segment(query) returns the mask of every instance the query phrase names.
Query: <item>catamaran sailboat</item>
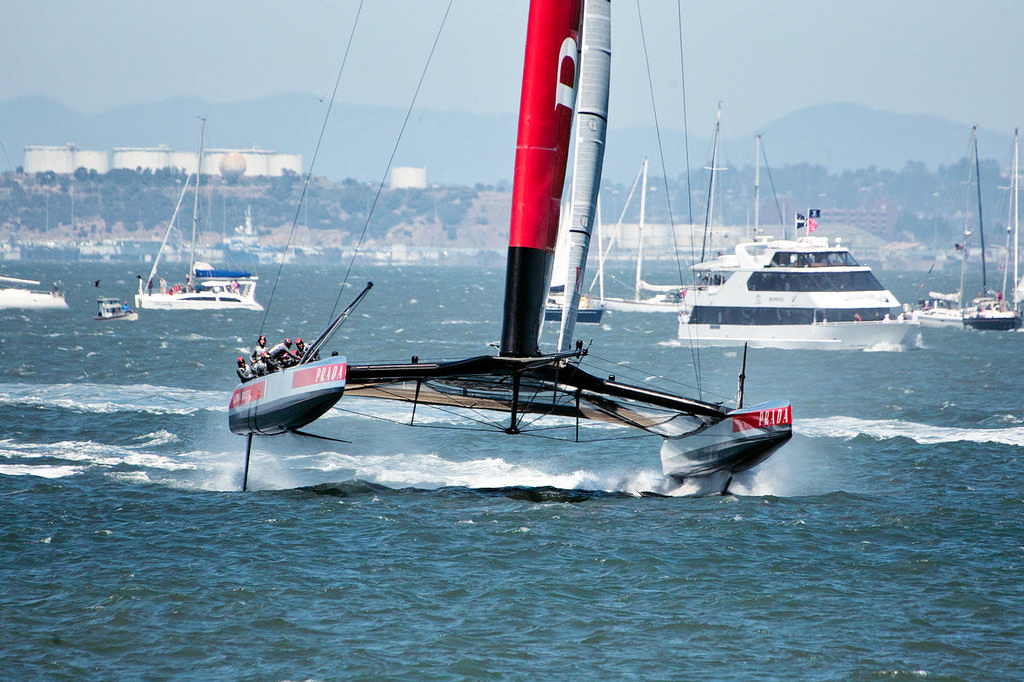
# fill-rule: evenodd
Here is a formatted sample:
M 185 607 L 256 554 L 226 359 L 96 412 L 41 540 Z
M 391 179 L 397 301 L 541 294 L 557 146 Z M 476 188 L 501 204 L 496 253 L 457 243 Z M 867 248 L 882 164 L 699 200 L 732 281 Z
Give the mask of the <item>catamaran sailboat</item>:
M 249 271 L 226 269 L 217 269 L 207 263 L 196 261 L 195 255 L 199 221 L 199 189 L 202 166 L 203 138 L 206 119 L 202 120 L 197 166 L 189 269 L 184 284 L 167 286 L 162 279 L 159 288 L 155 279 L 160 261 L 172 231 L 191 177 L 187 177 L 156 258 L 147 279 L 138 276 L 138 291 L 135 296 L 135 307 L 162 310 L 229 310 L 240 309 L 260 311 L 264 309 L 255 299 L 255 288 L 258 277 Z
M 724 477 L 724 493 L 733 473 L 753 468 L 783 445 L 793 435 L 790 403 L 779 400 L 748 407 L 731 408 L 723 404 L 679 396 L 644 385 L 633 385 L 583 370 L 588 350 L 565 334 L 557 352 L 541 352 L 539 342 L 568 155 L 578 73 L 584 90 L 579 106 L 594 115 L 592 144 L 603 148 L 610 55 L 610 0 L 587 0 L 583 13 L 581 0 L 532 0 L 529 11 L 500 348 L 497 355 L 482 355 L 459 360 L 422 361 L 414 355 L 409 362 L 390 364 L 353 364 L 338 356 L 319 361 L 312 347 L 296 366 L 242 383 L 234 390 L 229 407 L 229 426 L 233 432 L 247 436 L 246 473 L 253 434 L 296 432 L 322 415 L 345 394 L 410 403 L 412 424 L 419 405 L 447 406 L 505 414 L 495 428 L 511 435 L 543 427 L 554 418 L 577 440 L 588 419 L 639 429 L 661 437 L 664 474 L 677 479 Z M 575 268 L 585 266 L 591 220 L 577 223 Z M 587 194 L 596 199 L 601 158 L 598 154 L 575 182 L 590 185 Z M 318 351 L 367 290 L 317 340 Z M 565 292 L 576 300 L 580 288 L 570 283 Z M 583 55 L 578 48 L 582 25 Z M 575 316 L 563 317 L 571 325 Z
M 904 314 L 896 297 L 881 284 L 868 266 L 859 264 L 838 239 L 833 245 L 826 237 L 804 236 L 791 241 L 764 237 L 737 245 L 732 253 L 692 266 L 697 284 L 686 295 L 687 309 L 679 315 L 678 338 L 685 340 L 697 339 L 711 345 L 751 345 L 755 347 L 826 349 L 860 349 L 911 346 L 916 339 L 919 324 Z

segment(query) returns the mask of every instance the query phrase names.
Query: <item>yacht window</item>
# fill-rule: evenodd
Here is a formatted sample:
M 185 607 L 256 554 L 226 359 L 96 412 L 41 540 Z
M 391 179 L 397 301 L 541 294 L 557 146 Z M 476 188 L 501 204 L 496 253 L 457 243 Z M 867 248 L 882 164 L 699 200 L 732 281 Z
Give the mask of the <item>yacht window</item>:
M 770 267 L 855 267 L 859 265 L 850 253 L 845 251 L 799 252 L 776 252 L 768 266 Z
M 810 292 L 881 291 L 885 289 L 870 271 L 840 272 L 831 271 L 803 272 L 786 272 L 759 271 L 751 273 L 747 281 L 747 290 L 754 291 Z

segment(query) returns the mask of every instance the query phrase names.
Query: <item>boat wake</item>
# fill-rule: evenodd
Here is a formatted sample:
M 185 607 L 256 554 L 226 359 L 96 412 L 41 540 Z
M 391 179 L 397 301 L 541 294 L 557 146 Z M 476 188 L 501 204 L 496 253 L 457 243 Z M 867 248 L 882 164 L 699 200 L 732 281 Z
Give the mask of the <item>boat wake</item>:
M 308 490 L 341 496 L 413 489 L 434 493 L 455 490 L 527 500 L 572 502 L 599 497 L 690 497 L 717 493 L 722 482 L 687 482 L 682 485 L 653 468 L 577 468 L 567 472 L 550 469 L 531 463 L 513 463 L 497 455 L 457 461 L 432 453 L 356 454 L 324 450 L 312 452 L 257 456 L 249 475 L 250 490 Z M 140 435 L 132 445 L 103 444 L 92 441 L 65 441 L 29 444 L 0 439 L 0 476 L 57 479 L 72 478 L 88 474 L 107 477 L 128 484 L 153 484 L 188 490 L 227 491 L 240 489 L 243 458 L 232 448 L 239 440 L 227 433 L 221 442 L 211 443 L 218 451 L 189 450 L 180 437 L 163 430 Z M 753 471 L 737 476 L 729 489 L 735 495 L 777 495 L 771 482 Z
M 819 419 L 806 419 L 801 421 L 799 431 L 801 435 L 813 438 L 827 438 L 850 439 L 860 436 L 865 436 L 879 440 L 902 438 L 910 439 L 919 444 L 933 444 L 967 442 L 972 443 L 989 443 L 1020 446 L 1024 446 L 1024 426 L 1018 425 L 1002 428 L 973 428 L 936 426 L 897 420 L 867 420 L 850 417 L 832 417 Z
M 468 447 L 487 456 L 445 455 L 452 443 L 432 441 L 435 434 L 441 439 L 461 417 L 444 409 L 420 409 L 415 422 L 429 428 L 418 432 L 424 440 L 416 445 L 419 452 L 409 453 L 409 436 L 379 430 L 380 420 L 407 425 L 411 410 L 408 405 L 357 397 L 346 404 L 356 410 L 334 409 L 323 420 L 322 435 L 353 440 L 351 444 L 325 450 L 322 441 L 288 436 L 257 439 L 250 478 L 253 489 L 302 489 L 327 481 L 357 481 L 390 489 L 510 491 L 509 496 L 545 498 L 545 490 L 564 491 L 567 499 L 583 496 L 700 496 L 720 490 L 720 483 L 689 481 L 681 485 L 655 468 L 612 455 L 620 446 L 597 441 L 602 453 L 597 460 L 578 463 L 572 454 L 539 461 L 535 456 L 538 440 L 526 436 L 504 444 L 503 456 L 494 455 L 493 429 L 482 429 L 479 440 L 470 432 L 460 431 L 459 449 Z M 60 423 L 97 417 L 106 425 L 84 437 L 69 436 L 47 442 L 0 438 L 0 476 L 52 479 L 100 476 L 130 484 L 154 484 L 189 490 L 232 491 L 241 488 L 244 441 L 223 428 L 224 393 L 147 384 L 125 385 L 63 383 L 51 385 L 0 383 L 0 407 L 45 410 L 42 418 Z M 729 491 L 738 495 L 782 494 L 779 482 L 754 471 L 735 477 Z M 620 427 L 599 423 L 590 427 L 608 435 Z M 372 417 L 360 411 L 373 404 Z

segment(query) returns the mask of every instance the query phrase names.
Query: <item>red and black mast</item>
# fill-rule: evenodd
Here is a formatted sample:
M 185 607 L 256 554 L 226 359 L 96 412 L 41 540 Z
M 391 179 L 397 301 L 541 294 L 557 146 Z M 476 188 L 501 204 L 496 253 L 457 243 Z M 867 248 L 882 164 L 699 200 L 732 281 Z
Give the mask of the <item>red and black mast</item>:
M 569 151 L 579 59 L 579 38 L 581 23 L 581 0 L 533 0 L 530 6 L 515 165 L 502 336 L 500 352 L 503 356 L 519 357 L 539 355 L 538 339 L 543 318 L 547 283 L 559 226 L 559 213 Z

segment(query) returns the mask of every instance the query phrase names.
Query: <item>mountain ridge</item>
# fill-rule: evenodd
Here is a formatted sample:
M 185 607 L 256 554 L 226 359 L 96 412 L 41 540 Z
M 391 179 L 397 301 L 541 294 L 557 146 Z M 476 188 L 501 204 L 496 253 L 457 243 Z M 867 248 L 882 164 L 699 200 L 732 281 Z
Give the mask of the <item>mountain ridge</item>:
M 256 148 L 301 155 L 306 170 L 316 154 L 314 173 L 336 181 L 351 177 L 365 182 L 385 178 L 389 157 L 396 166 L 426 166 L 430 184 L 499 185 L 511 182 L 515 151 L 516 115 L 414 110 L 411 114 L 396 108 L 334 103 L 328 125 L 323 125 L 328 103 L 313 94 L 284 93 L 261 98 L 227 103 L 212 103 L 196 98 L 178 98 L 152 103 L 122 106 L 94 114 L 80 113 L 50 98 L 35 96 L 0 101 L 0 143 L 5 154 L 4 171 L 22 166 L 24 145 L 75 145 L 81 149 L 111 151 L 116 147 L 155 147 L 162 144 L 182 152 L 197 148 L 200 114 L 207 119 L 207 148 Z M 872 167 L 897 171 L 910 162 L 920 162 L 930 169 L 956 163 L 966 152 L 970 126 L 933 116 L 897 114 L 848 103 L 831 103 L 801 109 L 760 127 L 767 161 L 774 167 L 798 164 L 823 166 L 833 173 Z M 660 175 L 659 138 L 664 151 L 666 174 L 679 178 L 686 169 L 684 136 L 680 126 L 675 126 L 616 128 L 611 111 L 604 174 L 609 183 L 631 183 L 644 156 L 652 159 L 652 171 Z M 728 135 L 728 109 L 724 113 L 721 155 L 725 165 L 754 165 L 754 134 Z M 710 157 L 713 117 L 698 121 L 690 115 L 689 168 L 702 168 Z M 982 157 L 1006 163 L 1012 139 L 1011 132 L 978 130 Z M 320 150 L 315 147 L 322 128 L 324 133 Z

